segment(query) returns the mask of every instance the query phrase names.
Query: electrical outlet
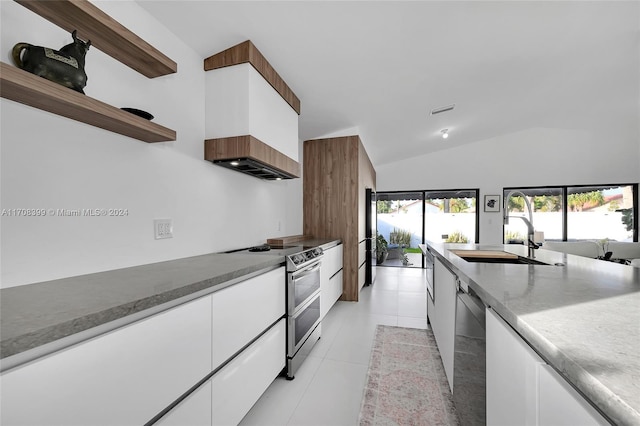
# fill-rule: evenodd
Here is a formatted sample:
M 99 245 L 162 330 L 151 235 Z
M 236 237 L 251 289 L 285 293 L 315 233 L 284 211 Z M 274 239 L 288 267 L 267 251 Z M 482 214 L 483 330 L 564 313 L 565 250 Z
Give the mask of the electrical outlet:
M 154 219 L 154 229 L 155 239 L 164 239 L 173 237 L 173 230 L 172 219 Z

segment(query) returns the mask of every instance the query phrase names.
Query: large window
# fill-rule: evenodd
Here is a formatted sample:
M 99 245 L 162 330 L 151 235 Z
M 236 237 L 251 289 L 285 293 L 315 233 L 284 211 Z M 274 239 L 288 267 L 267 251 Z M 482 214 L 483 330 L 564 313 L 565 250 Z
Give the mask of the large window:
M 544 232 L 545 239 L 554 240 L 563 240 L 563 208 L 564 206 L 563 189 L 559 187 L 549 187 L 547 188 L 512 188 L 504 191 L 504 198 L 513 190 L 521 191 L 527 198 L 533 210 L 533 223 L 536 230 Z M 504 239 L 505 243 L 520 243 L 526 241 L 528 230 L 524 221 L 520 220 L 509 220 L 509 224 L 504 226 Z M 521 196 L 512 196 L 508 201 L 508 210 L 510 218 L 519 216 L 528 218 L 528 214 L 525 201 Z
M 544 232 L 545 240 L 571 241 L 584 240 L 595 240 L 638 241 L 638 184 L 615 184 L 609 185 L 508 188 L 504 188 L 504 196 L 514 190 L 524 193 L 533 208 L 533 219 L 535 230 Z M 514 220 L 504 227 L 504 239 L 505 243 L 522 241 L 526 238 L 527 230 L 523 221 Z M 527 216 L 525 202 L 521 196 L 514 196 L 509 199 L 508 206 L 509 216 Z

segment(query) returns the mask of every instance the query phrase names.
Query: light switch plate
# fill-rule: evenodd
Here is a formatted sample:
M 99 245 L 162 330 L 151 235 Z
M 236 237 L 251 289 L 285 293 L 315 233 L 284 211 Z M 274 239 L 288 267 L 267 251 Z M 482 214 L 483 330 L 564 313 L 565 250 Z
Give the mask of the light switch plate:
M 173 237 L 173 230 L 172 219 L 154 219 L 154 231 L 155 239 L 164 239 Z

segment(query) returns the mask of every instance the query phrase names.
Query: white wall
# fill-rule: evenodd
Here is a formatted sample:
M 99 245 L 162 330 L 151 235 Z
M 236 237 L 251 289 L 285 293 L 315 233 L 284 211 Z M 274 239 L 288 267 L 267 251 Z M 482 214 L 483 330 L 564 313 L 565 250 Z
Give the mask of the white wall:
M 434 189 L 452 189 L 479 188 L 481 201 L 485 195 L 502 194 L 503 187 L 621 183 L 636 183 L 640 181 L 640 158 L 636 155 L 640 141 L 637 123 L 618 123 L 620 127 L 611 126 L 613 118 L 603 119 L 601 126 L 590 130 L 535 128 L 478 142 L 469 145 L 443 150 L 419 157 L 376 167 L 378 191 Z M 480 243 L 500 244 L 502 240 L 502 227 L 501 214 L 480 211 Z
M 267 182 L 219 167 L 202 160 L 205 135 L 205 111 L 203 59 L 133 2 L 101 2 L 94 2 L 103 10 L 178 63 L 178 73 L 150 80 L 93 47 L 87 53 L 87 95 L 115 106 L 131 106 L 151 112 L 156 122 L 177 131 L 177 142 L 148 144 L 3 99 L 0 104 L 1 122 L 1 209 L 39 208 L 50 209 L 119 208 L 129 211 L 125 217 L 1 217 L 1 286 L 6 287 L 244 247 L 265 242 L 270 237 L 302 233 L 302 184 L 295 181 Z M 0 1 L 2 61 L 12 64 L 9 53 L 14 44 L 22 41 L 57 49 L 71 41 L 70 34 L 14 2 Z M 174 239 L 155 240 L 153 234 L 154 218 L 173 218 Z

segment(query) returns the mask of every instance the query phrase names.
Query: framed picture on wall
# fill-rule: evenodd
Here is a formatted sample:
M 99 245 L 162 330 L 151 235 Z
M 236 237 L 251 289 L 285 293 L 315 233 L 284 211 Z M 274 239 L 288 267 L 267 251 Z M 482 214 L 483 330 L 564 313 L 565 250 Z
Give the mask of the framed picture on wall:
M 487 212 L 500 212 L 500 195 L 485 195 L 484 198 L 484 211 Z

